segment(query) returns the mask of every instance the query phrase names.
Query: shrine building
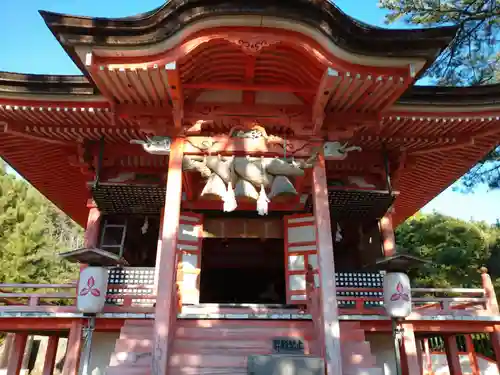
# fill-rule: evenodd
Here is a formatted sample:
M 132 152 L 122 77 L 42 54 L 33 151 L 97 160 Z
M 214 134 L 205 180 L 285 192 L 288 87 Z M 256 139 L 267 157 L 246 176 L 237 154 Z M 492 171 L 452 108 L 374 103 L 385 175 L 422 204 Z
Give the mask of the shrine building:
M 0 157 L 67 215 L 85 228 L 85 246 L 59 254 L 63 260 L 80 263 L 80 277 L 70 284 L 0 284 L 0 331 L 7 334 L 0 369 L 8 375 L 27 373 L 27 343 L 34 334 L 48 337 L 42 375 L 147 375 L 288 374 L 367 375 L 498 374 L 500 351 L 500 313 L 491 280 L 485 269 L 476 276 L 482 288 L 412 288 L 406 271 L 432 259 L 417 259 L 395 250 L 394 229 L 467 172 L 496 145 L 500 134 L 500 85 L 469 87 L 442 87 L 414 85 L 456 36 L 457 27 L 393 30 L 371 26 L 355 20 L 327 0 L 233 0 L 171 0 L 151 12 L 120 19 L 82 17 L 41 11 L 40 16 L 81 72 L 79 76 L 45 75 L 0 72 Z M 68 340 L 64 360 L 56 361 L 59 341 Z M 483 353 L 475 343 L 482 336 L 491 351 Z M 438 336 L 443 348 L 430 344 Z

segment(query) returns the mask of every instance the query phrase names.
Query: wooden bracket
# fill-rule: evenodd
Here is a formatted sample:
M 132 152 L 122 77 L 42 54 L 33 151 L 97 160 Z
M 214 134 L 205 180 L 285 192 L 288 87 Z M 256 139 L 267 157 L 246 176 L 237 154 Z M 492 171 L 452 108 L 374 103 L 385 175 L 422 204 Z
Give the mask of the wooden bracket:
M 332 94 L 332 88 L 339 83 L 339 72 L 329 67 L 325 72 L 318 87 L 316 95 L 314 100 L 313 107 L 312 120 L 315 134 L 320 131 L 326 116 L 325 115 L 325 110 Z
M 182 84 L 177 63 L 174 61 L 165 65 L 165 70 L 167 78 L 167 90 L 172 101 L 173 113 L 174 124 L 176 128 L 180 128 L 182 126 L 182 122 L 184 115 L 184 98 Z

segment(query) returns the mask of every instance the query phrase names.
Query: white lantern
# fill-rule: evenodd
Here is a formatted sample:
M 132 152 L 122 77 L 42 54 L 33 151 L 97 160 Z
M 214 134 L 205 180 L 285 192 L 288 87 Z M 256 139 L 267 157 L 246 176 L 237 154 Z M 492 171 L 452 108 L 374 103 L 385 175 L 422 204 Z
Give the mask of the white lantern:
M 384 306 L 387 313 L 390 317 L 397 318 L 404 318 L 410 315 L 412 309 L 411 302 L 411 287 L 409 278 L 407 274 L 400 272 L 389 272 L 385 274 L 383 282 L 384 302 Z
M 97 313 L 102 311 L 104 307 L 106 299 L 108 278 L 108 269 L 101 267 L 87 267 L 80 272 L 77 296 L 77 307 L 80 312 L 87 313 Z

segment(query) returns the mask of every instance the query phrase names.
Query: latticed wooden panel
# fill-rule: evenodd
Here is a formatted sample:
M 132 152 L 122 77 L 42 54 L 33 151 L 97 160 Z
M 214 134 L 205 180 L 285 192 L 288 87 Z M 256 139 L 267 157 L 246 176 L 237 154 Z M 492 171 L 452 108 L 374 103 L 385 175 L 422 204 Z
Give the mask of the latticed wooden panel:
M 123 294 L 134 296 L 146 295 L 150 295 L 154 294 L 154 285 L 155 269 L 153 268 L 139 267 L 128 267 L 124 268 L 115 268 L 109 270 L 108 283 L 108 297 L 106 301 L 108 304 L 123 305 L 124 301 Z M 154 300 L 150 299 L 135 298 L 131 297 L 131 306 L 143 306 L 145 307 L 154 305 Z M 115 297 L 112 295 L 118 295 Z
M 330 210 L 330 214 L 333 219 L 378 219 L 384 216 L 393 203 L 396 196 L 385 191 L 357 190 L 349 189 L 337 189 L 329 188 L 328 193 L 328 197 Z M 312 212 L 313 207 L 311 198 L 309 198 L 306 204 L 306 210 Z
M 159 214 L 164 204 L 165 194 L 165 187 L 160 186 L 142 185 L 121 185 L 99 184 L 95 187 L 92 187 L 92 197 L 100 211 L 105 214 L 143 214 L 148 215 L 155 214 Z
M 376 272 L 340 272 L 336 274 L 336 287 L 355 288 L 363 289 L 364 288 L 375 288 L 380 290 L 378 291 L 337 291 L 337 297 L 352 297 L 356 298 L 360 297 L 377 298 L 383 298 L 383 294 L 382 290 L 383 286 L 383 274 Z M 355 304 L 355 301 L 344 300 L 342 301 L 338 301 L 338 308 L 354 308 Z M 382 301 L 365 301 L 364 306 L 365 308 L 382 306 Z

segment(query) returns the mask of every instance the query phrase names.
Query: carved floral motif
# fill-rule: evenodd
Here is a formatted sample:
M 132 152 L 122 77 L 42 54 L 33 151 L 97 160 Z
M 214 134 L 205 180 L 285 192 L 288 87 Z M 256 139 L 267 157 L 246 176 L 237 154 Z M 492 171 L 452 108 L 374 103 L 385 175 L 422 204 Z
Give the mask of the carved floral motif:
M 88 278 L 87 282 L 87 286 L 82 289 L 79 294 L 81 296 L 85 296 L 89 294 L 89 292 L 92 296 L 96 297 L 100 297 L 101 293 L 99 289 L 95 287 L 95 280 L 93 276 L 92 276 Z
M 397 301 L 401 299 L 401 300 L 409 302 L 407 301 L 411 300 L 409 298 L 409 294 L 405 291 L 402 283 L 400 282 L 399 281 L 396 287 L 396 292 L 391 295 L 390 300 L 393 301 Z
M 254 55 L 259 53 L 263 49 L 271 46 L 275 44 L 280 43 L 280 40 L 269 37 L 256 36 L 252 36 L 240 35 L 242 36 L 235 35 L 231 35 L 225 38 L 225 39 L 230 42 L 237 45 L 241 48 L 243 52 L 250 55 Z

